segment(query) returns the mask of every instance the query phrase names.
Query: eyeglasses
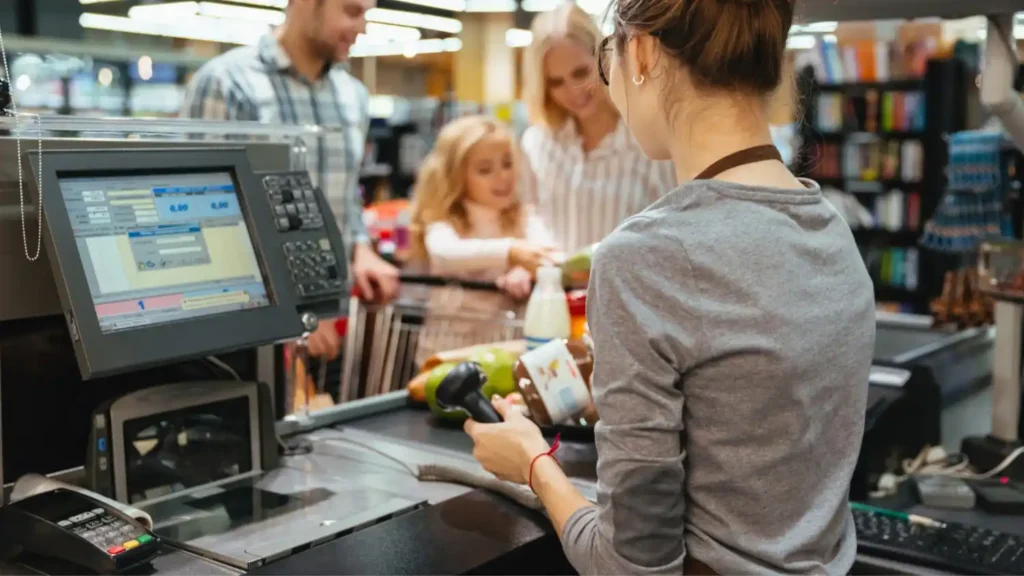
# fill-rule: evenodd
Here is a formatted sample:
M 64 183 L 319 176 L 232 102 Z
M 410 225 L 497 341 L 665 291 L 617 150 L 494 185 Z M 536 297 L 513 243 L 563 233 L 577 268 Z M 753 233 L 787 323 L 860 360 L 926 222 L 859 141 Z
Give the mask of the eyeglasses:
M 609 76 L 611 56 L 612 49 L 611 42 L 614 36 L 612 35 L 606 37 L 599 43 L 596 54 L 599 74 L 601 80 L 607 87 L 609 84 Z

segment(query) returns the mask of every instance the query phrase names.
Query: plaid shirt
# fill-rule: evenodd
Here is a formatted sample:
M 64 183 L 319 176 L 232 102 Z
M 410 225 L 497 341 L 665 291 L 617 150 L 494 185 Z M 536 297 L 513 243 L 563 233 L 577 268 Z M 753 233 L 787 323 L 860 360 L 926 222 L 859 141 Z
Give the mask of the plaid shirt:
M 307 142 L 307 168 L 315 182 L 323 189 L 346 239 L 366 243 L 367 237 L 362 220 L 362 205 L 357 193 L 360 169 L 369 125 L 368 94 L 366 87 L 349 73 L 342 64 L 336 64 L 319 80 L 311 83 L 296 72 L 289 57 L 272 34 L 267 34 L 254 46 L 236 48 L 206 63 L 194 76 L 187 92 L 181 116 L 214 120 L 254 121 L 271 124 L 314 125 L 342 129 L 320 137 L 318 142 Z

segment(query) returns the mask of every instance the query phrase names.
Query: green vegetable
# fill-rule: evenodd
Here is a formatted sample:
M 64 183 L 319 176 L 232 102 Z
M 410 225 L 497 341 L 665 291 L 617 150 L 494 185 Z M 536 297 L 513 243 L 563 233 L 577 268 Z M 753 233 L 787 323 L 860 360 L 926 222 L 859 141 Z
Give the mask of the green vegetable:
M 596 243 L 585 248 L 568 258 L 562 266 L 563 274 L 563 285 L 568 288 L 585 288 L 589 282 L 589 278 L 593 256 L 598 244 Z
M 460 424 L 466 420 L 469 415 L 461 409 L 449 409 L 441 407 L 438 403 L 436 394 L 438 386 L 444 378 L 457 364 L 453 363 L 447 363 L 436 366 L 430 373 L 425 386 L 426 400 L 429 408 L 439 422 L 453 424 Z
M 469 361 L 478 363 L 487 377 L 486 383 L 481 390 L 485 398 L 489 398 L 495 394 L 505 397 L 509 394 L 518 391 L 512 369 L 517 359 L 516 356 L 506 350 L 496 348 L 475 353 L 470 357 Z

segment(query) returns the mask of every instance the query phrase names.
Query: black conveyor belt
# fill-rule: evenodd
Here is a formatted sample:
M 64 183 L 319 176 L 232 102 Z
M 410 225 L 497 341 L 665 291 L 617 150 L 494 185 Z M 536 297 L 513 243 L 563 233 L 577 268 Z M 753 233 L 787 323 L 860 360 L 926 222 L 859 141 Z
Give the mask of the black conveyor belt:
M 422 443 L 468 454 L 472 453 L 473 443 L 460 427 L 440 426 L 434 423 L 430 413 L 421 409 L 404 409 L 371 416 L 347 423 L 343 426 L 357 429 L 401 441 Z M 596 450 L 593 444 L 569 442 L 562 439 L 557 455 L 563 468 L 569 476 L 588 479 L 596 479 Z

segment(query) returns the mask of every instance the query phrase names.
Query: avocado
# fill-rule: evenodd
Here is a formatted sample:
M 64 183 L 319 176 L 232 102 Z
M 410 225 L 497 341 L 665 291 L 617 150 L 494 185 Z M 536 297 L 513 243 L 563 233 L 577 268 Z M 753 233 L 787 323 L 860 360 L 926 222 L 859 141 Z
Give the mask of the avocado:
M 468 415 L 464 410 L 456 408 L 452 409 L 442 407 L 438 404 L 436 391 L 439 385 L 445 377 L 457 364 L 453 363 L 446 363 L 437 366 L 431 370 L 425 386 L 426 401 L 428 406 L 438 422 L 446 424 L 460 424 L 466 420 Z
M 504 397 L 518 390 L 513 373 L 513 367 L 517 359 L 515 355 L 503 349 L 493 348 L 474 353 L 468 360 L 480 365 L 487 379 L 481 391 L 486 399 L 496 394 Z
M 570 257 L 565 262 L 562 266 L 563 274 L 563 285 L 567 288 L 585 288 L 589 281 L 589 277 L 594 253 L 597 248 L 598 244 L 596 243 L 586 247 Z

